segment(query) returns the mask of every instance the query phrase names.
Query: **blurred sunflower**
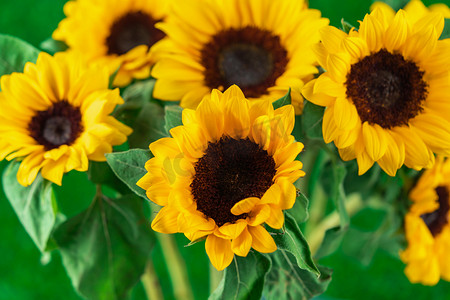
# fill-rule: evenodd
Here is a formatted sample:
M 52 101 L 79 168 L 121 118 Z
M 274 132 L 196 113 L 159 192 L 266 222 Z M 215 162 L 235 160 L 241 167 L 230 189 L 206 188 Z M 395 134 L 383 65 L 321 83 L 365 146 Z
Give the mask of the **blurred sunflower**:
M 64 53 L 57 54 L 53 57 L 43 52 L 38 57 L 36 64 L 26 63 L 23 73 L 14 73 L 2 76 L 1 81 L 0 106 L 0 159 L 11 160 L 15 158 L 21 161 L 17 176 L 19 183 L 25 186 L 31 185 L 40 170 L 43 177 L 61 186 L 62 175 L 72 170 L 84 171 L 88 170 L 88 160 L 105 161 L 104 153 L 112 152 L 112 146 L 124 143 L 131 132 L 130 128 L 124 125 L 109 115 L 117 104 L 124 103 L 117 90 L 108 90 L 109 75 L 106 69 L 90 68 L 84 67 L 80 59 L 70 54 Z
M 318 105 L 326 107 L 323 120 L 323 136 L 327 143 L 334 141 L 343 160 L 357 159 L 360 174 L 365 173 L 376 161 L 388 175 L 394 176 L 403 164 L 416 170 L 433 165 L 434 153 L 450 155 L 450 54 L 450 40 L 438 40 L 444 28 L 444 19 L 441 13 L 429 13 L 414 22 L 405 11 L 401 10 L 392 16 L 383 9 L 376 8 L 372 13 L 365 16 L 358 31 L 352 30 L 347 34 L 333 27 L 327 27 L 321 30 L 322 43 L 315 45 L 315 52 L 322 67 L 328 71 L 306 85 L 302 91 L 305 98 Z
M 406 236 L 408 243 L 408 248 L 401 253 L 401 258 L 407 265 L 404 272 L 412 283 L 421 283 L 427 285 L 433 285 L 437 284 L 440 278 L 450 281 L 450 260 L 449 256 L 450 248 L 450 216 L 449 212 L 450 208 L 450 159 L 445 160 L 441 157 L 438 157 L 433 168 L 424 172 L 417 184 L 411 191 L 409 197 L 414 202 L 405 218 L 405 226 Z
M 78 52 L 90 63 L 97 63 L 108 67 L 111 75 L 118 70 L 117 74 L 114 80 L 114 86 L 124 86 L 130 83 L 133 78 L 142 79 L 150 77 L 150 68 L 154 59 L 151 49 L 152 45 L 163 38 L 165 34 L 154 26 L 165 17 L 169 0 L 72 0 L 65 4 L 64 11 L 67 18 L 62 20 L 53 34 L 53 39 L 63 41 L 68 45 L 70 50 Z
M 168 40 L 157 45 L 155 52 L 159 54 L 157 62 L 152 71 L 152 76 L 157 79 L 154 89 L 154 98 L 172 101 L 181 101 L 180 105 L 185 108 L 195 108 L 205 95 L 209 94 L 212 89 L 224 90 L 234 84 L 238 85 L 248 99 L 268 99 L 273 101 L 283 96 L 291 89 L 292 102 L 298 115 L 302 111 L 303 101 L 300 91 L 305 82 L 313 78 L 313 74 L 318 72 L 316 59 L 311 49 L 312 45 L 319 41 L 319 29 L 327 25 L 329 21 L 320 17 L 320 11 L 309 9 L 303 0 L 283 0 L 279 1 L 263 0 L 226 0 L 222 1 L 200 0 L 189 0 L 175 4 L 169 18 L 156 26 L 168 35 Z
M 304 174 L 301 161 L 294 160 L 304 147 L 291 134 L 294 124 L 294 108 L 290 105 L 274 110 L 270 100 L 248 101 L 238 86 L 232 86 L 223 93 L 215 89 L 209 97 L 205 97 L 196 110 L 184 109 L 182 117 L 184 125 L 173 128 L 170 132 L 173 138 L 163 138 L 151 144 L 150 149 L 155 156 L 144 165 L 148 173 L 138 181 L 137 185 L 146 190 L 150 200 L 163 207 L 152 222 L 152 228 L 156 231 L 164 233 L 183 232 L 192 242 L 206 237 L 206 251 L 212 263 L 219 271 L 230 265 L 234 255 L 246 256 L 251 247 L 260 252 L 266 253 L 276 251 L 276 246 L 273 239 L 262 224 L 278 229 L 284 225 L 283 211 L 292 207 L 296 198 L 296 190 L 293 183 Z
M 408 17 L 411 23 L 414 23 L 421 18 L 423 18 L 426 14 L 433 13 L 440 13 L 446 18 L 450 18 L 450 8 L 445 4 L 441 3 L 433 4 L 427 8 L 421 0 L 411 0 L 403 9 L 408 13 L 407 17 Z M 389 5 L 384 2 L 374 2 L 371 7 L 371 12 L 377 8 L 384 10 L 386 14 L 390 15 L 390 18 L 394 17 L 395 12 Z

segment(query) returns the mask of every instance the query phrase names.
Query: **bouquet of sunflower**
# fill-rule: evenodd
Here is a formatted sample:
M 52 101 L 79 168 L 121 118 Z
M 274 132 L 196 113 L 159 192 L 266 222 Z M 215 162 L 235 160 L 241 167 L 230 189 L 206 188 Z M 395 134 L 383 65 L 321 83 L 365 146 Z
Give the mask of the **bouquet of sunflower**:
M 50 38 L 39 44 L 38 48 L 12 35 L 0 34 L 0 152 L 3 192 L 40 255 L 42 265 L 57 264 L 57 272 L 66 271 L 72 285 L 42 294 L 36 285 L 26 294 L 14 292 L 14 278 L 0 284 L 7 298 L 64 297 L 95 299 L 311 299 L 356 299 L 367 298 L 402 299 L 433 295 L 442 300 L 450 294 L 450 200 L 450 130 L 450 19 L 448 4 L 411 1 L 362 2 L 351 7 L 350 1 L 260 0 L 63 0 L 54 9 L 64 13 Z M 43 281 L 58 282 L 60 276 L 48 276 Z

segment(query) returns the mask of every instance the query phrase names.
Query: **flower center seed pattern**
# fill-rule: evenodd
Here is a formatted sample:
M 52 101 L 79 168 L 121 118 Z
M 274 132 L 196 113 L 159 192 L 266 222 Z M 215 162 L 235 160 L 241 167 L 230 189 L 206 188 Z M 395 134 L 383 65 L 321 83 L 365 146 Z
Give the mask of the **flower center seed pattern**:
M 274 159 L 264 150 L 257 144 L 248 139 L 242 139 L 238 140 L 225 136 L 216 142 L 209 142 L 208 146 L 203 157 L 199 159 L 195 166 L 195 174 L 192 182 L 190 186 L 192 193 L 197 204 L 197 210 L 201 211 L 207 218 L 212 218 L 219 227 L 228 222 L 233 223 L 240 219 L 246 218 L 247 214 L 236 216 L 231 213 L 231 208 L 238 202 L 249 197 L 262 197 L 273 183 L 273 178 L 276 174 L 275 163 Z
M 435 211 L 425 214 L 421 215 L 421 219 L 422 218 L 429 229 L 433 236 L 437 236 L 448 222 L 448 213 L 450 209 L 450 205 L 449 192 L 448 188 L 445 186 L 440 186 L 435 189 L 438 196 L 439 208 Z
M 238 85 L 243 91 L 246 96 L 255 98 L 268 93 L 267 89 L 275 84 L 276 79 L 281 76 L 284 72 L 288 63 L 287 52 L 281 44 L 279 37 L 274 35 L 269 31 L 250 26 L 238 29 L 233 28 L 222 31 L 213 36 L 211 41 L 205 45 L 201 51 L 201 62 L 205 69 L 204 74 L 206 85 L 211 88 L 221 88 L 226 89 L 234 84 Z
M 132 13 L 128 13 L 113 24 L 110 31 L 110 34 L 106 40 L 106 44 L 108 49 L 108 54 L 112 54 L 123 55 L 135 47 L 141 45 L 151 46 L 165 36 L 165 34 L 153 26 L 161 20 L 155 20 L 150 16 L 140 11 Z
M 81 122 L 82 117 L 79 108 L 71 106 L 67 101 L 61 101 L 56 103 L 46 111 L 39 111 L 31 120 L 28 127 L 30 134 L 39 144 L 43 145 L 46 151 L 56 148 L 62 145 L 71 145 L 78 137 L 83 130 Z
M 377 124 L 385 129 L 389 129 L 396 126 L 407 125 L 409 120 L 413 118 L 422 111 L 422 104 L 426 98 L 428 93 L 428 84 L 423 80 L 424 72 L 419 70 L 418 66 L 414 62 L 407 60 L 400 54 L 393 54 L 383 49 L 366 57 L 352 65 L 345 84 L 347 92 L 347 97 L 352 100 L 357 110 L 362 122 L 368 122 L 371 124 Z

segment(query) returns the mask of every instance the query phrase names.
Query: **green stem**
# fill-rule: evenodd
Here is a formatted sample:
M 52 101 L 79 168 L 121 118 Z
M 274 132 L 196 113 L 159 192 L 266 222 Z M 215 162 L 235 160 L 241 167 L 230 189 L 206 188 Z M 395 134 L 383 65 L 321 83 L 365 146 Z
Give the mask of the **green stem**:
M 316 154 L 312 161 L 314 162 L 309 168 L 309 172 L 306 173 L 309 174 L 307 185 L 307 189 L 310 198 L 309 219 L 305 224 L 305 234 L 308 234 L 320 221 L 323 217 L 326 207 L 328 199 L 320 184 L 318 184 L 323 166 L 327 161 L 329 159 L 324 150 L 320 148 L 315 151 L 310 151 L 316 153 Z
M 315 254 L 319 248 L 322 242 L 326 232 L 329 229 L 340 225 L 340 217 L 338 212 L 336 210 L 325 218 L 311 230 L 307 236 L 307 238 L 310 248 L 312 254 Z M 345 205 L 347 211 L 350 217 L 357 212 L 362 208 L 363 208 L 364 204 L 359 194 L 353 194 L 348 196 Z
M 185 263 L 180 254 L 173 235 L 163 234 L 156 233 L 157 238 L 161 246 L 163 254 L 165 258 L 168 267 L 169 275 L 170 275 L 174 291 L 175 298 L 178 299 L 189 300 L 194 299 L 192 290 L 189 282 Z
M 141 278 L 147 297 L 148 300 L 162 300 L 164 299 L 161 288 L 158 278 L 154 269 L 153 262 L 149 260 L 146 267 L 145 272 L 142 276 Z
M 223 271 L 218 271 L 210 262 L 209 266 L 209 270 L 210 286 L 210 294 L 212 294 L 218 286 L 223 276 Z

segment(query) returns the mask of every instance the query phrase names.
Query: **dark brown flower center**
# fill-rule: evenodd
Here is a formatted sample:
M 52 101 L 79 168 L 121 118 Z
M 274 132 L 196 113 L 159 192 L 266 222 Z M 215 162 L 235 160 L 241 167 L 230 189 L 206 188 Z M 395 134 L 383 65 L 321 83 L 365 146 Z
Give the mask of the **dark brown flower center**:
M 67 101 L 61 101 L 56 103 L 46 111 L 38 111 L 34 117 L 33 117 L 28 125 L 28 129 L 31 137 L 33 137 L 39 144 L 43 145 L 46 151 L 56 148 L 62 145 L 71 145 L 76 140 L 83 130 L 83 127 L 81 122 L 82 116 L 79 108 L 71 106 Z
M 428 86 L 423 78 L 424 74 L 413 61 L 405 60 L 401 54 L 391 53 L 384 49 L 367 56 L 358 62 L 352 65 L 345 84 L 347 92 L 347 97 L 352 100 L 357 110 L 362 122 L 368 121 L 371 124 L 377 124 L 384 128 L 388 129 L 396 126 L 407 125 L 409 121 L 422 111 L 422 103 L 426 99 L 428 92 Z
M 204 74 L 206 85 L 211 88 L 221 88 L 226 89 L 234 84 L 239 86 L 247 97 L 258 97 L 268 93 L 267 88 L 274 86 L 277 78 L 281 76 L 284 72 L 288 62 L 287 52 L 281 44 L 279 36 L 275 36 L 269 31 L 254 27 L 248 26 L 240 29 L 231 28 L 220 32 L 213 36 L 210 42 L 205 45 L 201 51 L 201 62 L 205 69 Z
M 199 159 L 195 166 L 195 175 L 190 186 L 192 193 L 197 204 L 197 210 L 201 211 L 206 217 L 213 219 L 218 226 L 221 226 L 228 222 L 233 223 L 240 219 L 246 218 L 248 214 L 244 214 L 237 216 L 233 215 L 230 210 L 238 202 L 249 197 L 261 197 L 273 183 L 273 178 L 276 172 L 274 159 L 264 150 L 257 144 L 247 139 L 240 139 L 238 140 L 225 136 L 216 142 L 210 142 L 203 157 Z
M 448 215 L 450 207 L 449 191 L 446 186 L 440 186 L 435 189 L 438 196 L 439 207 L 436 211 L 429 213 L 421 215 L 421 219 L 422 218 L 432 234 L 434 236 L 438 235 L 442 230 L 445 225 L 448 224 Z
M 161 20 L 155 20 L 149 15 L 140 11 L 136 12 L 128 13 L 114 23 L 111 28 L 110 33 L 106 40 L 106 44 L 108 49 L 108 54 L 113 54 L 122 55 L 137 46 L 144 45 L 151 46 L 165 36 L 165 34 L 153 26 Z

